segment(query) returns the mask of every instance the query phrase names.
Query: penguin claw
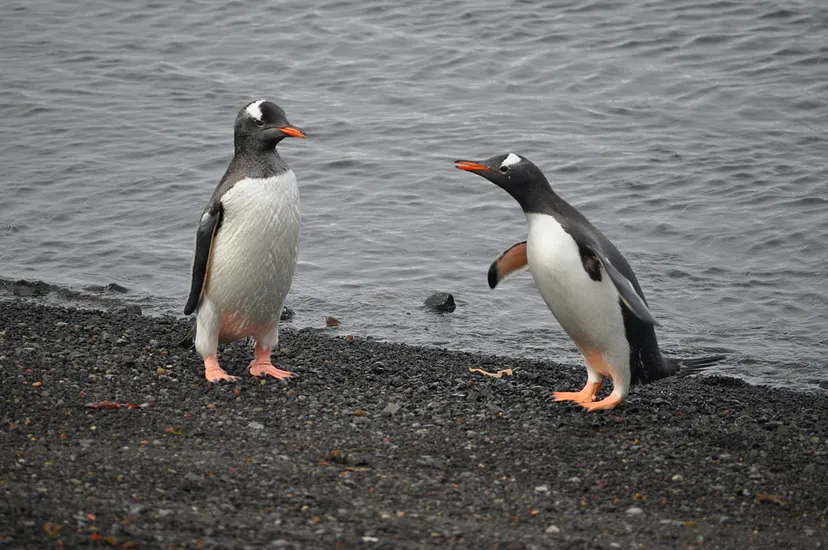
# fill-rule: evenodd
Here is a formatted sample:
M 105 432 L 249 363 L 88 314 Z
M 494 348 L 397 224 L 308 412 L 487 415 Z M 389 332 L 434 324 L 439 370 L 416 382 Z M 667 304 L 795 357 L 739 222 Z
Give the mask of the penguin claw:
M 210 380 L 208 380 L 212 383 L 214 383 L 218 384 L 224 382 L 234 383 L 238 381 L 238 377 L 228 375 L 222 378 L 216 377 Z

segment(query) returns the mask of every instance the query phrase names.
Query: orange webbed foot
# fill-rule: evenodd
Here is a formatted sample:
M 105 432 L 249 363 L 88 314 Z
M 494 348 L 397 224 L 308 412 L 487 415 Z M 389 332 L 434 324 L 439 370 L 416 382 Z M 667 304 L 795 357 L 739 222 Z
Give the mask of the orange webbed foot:
M 622 402 L 624 400 L 618 395 L 613 393 L 601 401 L 586 403 L 581 403 L 581 406 L 591 412 L 592 411 L 608 409 L 612 409 Z
M 250 374 L 257 377 L 270 376 L 279 380 L 289 378 L 294 376 L 291 372 L 278 369 L 273 366 L 270 359 L 270 350 L 255 345 L 255 358 L 249 365 Z
M 252 376 L 261 377 L 266 375 L 281 380 L 295 376 L 291 372 L 278 369 L 268 362 L 267 364 L 257 364 L 252 362 L 249 369 Z
M 554 401 L 570 401 L 583 404 L 595 401 L 597 394 L 601 387 L 602 382 L 587 382 L 583 389 L 577 392 L 554 392 Z
M 238 378 L 227 374 L 219 365 L 216 356 L 209 356 L 204 359 L 205 363 L 205 377 L 209 382 L 216 383 L 224 381 L 231 382 L 235 382 Z

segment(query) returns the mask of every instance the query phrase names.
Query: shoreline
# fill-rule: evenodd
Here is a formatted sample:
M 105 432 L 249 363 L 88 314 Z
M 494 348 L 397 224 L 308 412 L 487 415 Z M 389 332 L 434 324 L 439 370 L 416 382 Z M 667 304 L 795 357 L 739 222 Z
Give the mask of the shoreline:
M 284 329 L 275 364 L 297 374 L 291 381 L 258 381 L 244 372 L 253 350 L 243 341 L 224 347 L 218 358 L 229 373 L 242 376 L 236 385 L 211 386 L 204 379 L 199 355 L 178 345 L 190 326 L 185 319 L 47 305 L 12 299 L 0 301 L 0 440 L 5 451 L 0 459 L 0 547 L 74 548 L 90 544 L 119 548 L 414 548 L 628 548 L 633 544 L 649 548 L 814 548 L 828 540 L 828 396 L 824 391 L 808 392 L 751 385 L 738 379 L 718 376 L 672 378 L 634 388 L 626 401 L 615 410 L 593 413 L 548 399 L 554 390 L 579 389 L 585 375 L 582 367 L 381 342 L 313 329 Z M 512 378 L 494 379 L 467 372 L 469 368 L 514 369 Z M 138 408 L 94 409 L 84 405 L 106 400 L 135 404 Z

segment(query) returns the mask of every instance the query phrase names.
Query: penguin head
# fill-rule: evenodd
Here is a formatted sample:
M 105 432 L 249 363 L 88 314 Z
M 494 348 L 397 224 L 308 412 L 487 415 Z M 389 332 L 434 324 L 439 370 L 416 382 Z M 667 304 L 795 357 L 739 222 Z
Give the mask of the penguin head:
M 237 148 L 241 146 L 255 150 L 273 150 L 279 142 L 286 137 L 305 138 L 305 133 L 289 123 L 283 110 L 277 105 L 269 101 L 261 99 L 250 103 L 240 110 L 236 118 L 234 130 L 234 138 Z
M 469 161 L 461 160 L 455 161 L 455 167 L 461 170 L 472 172 L 482 176 L 506 191 L 522 205 L 528 196 L 536 194 L 540 186 L 549 187 L 548 182 L 539 168 L 523 156 L 513 153 L 508 153 L 494 156 L 482 161 Z

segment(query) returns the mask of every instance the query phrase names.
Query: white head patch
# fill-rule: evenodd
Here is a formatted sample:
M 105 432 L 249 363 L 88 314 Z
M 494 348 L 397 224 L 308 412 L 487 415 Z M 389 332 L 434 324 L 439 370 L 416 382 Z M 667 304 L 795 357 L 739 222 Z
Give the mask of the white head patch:
M 261 99 L 250 104 L 246 109 L 247 112 L 253 119 L 261 121 L 263 115 L 260 106 L 265 100 Z
M 519 156 L 513 153 L 509 153 L 509 155 L 502 161 L 501 167 L 505 167 L 513 165 L 518 163 L 522 160 Z

